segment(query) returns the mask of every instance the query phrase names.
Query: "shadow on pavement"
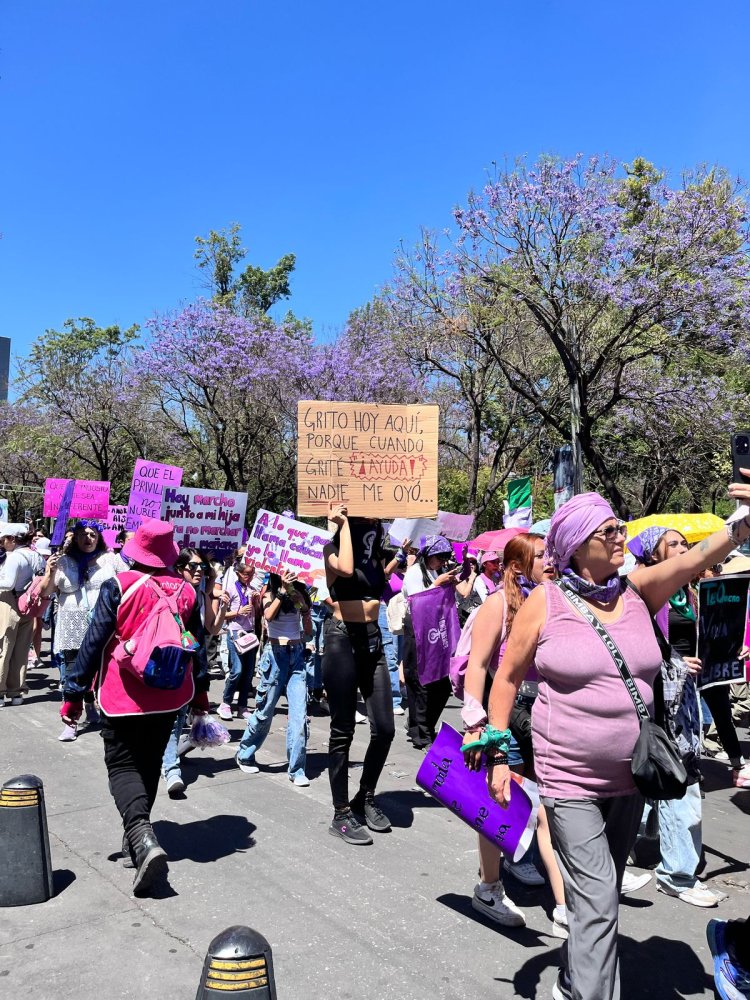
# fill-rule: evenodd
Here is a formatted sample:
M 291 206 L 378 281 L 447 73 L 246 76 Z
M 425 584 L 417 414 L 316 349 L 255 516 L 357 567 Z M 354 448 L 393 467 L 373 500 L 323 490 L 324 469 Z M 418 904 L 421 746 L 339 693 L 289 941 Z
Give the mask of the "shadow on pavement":
M 529 948 L 540 947 L 546 944 L 551 935 L 533 929 L 529 927 L 510 927 L 499 925 L 473 909 L 471 902 L 471 895 L 461 895 L 454 893 L 447 893 L 437 897 L 436 901 L 465 917 L 481 925 L 489 928 L 525 947 Z
M 77 876 L 72 870 L 66 869 L 57 869 L 53 871 L 53 895 L 56 897 L 60 895 L 75 881 Z
M 182 824 L 164 820 L 154 822 L 154 830 L 161 845 L 167 853 L 170 861 L 190 860 L 196 863 L 209 863 L 238 852 L 242 852 L 254 846 L 255 842 L 252 835 L 257 828 L 243 816 L 223 814 L 210 817 L 206 819 Z
M 394 790 L 379 794 L 378 799 L 391 821 L 392 826 L 398 828 L 408 828 L 412 826 L 414 818 L 414 809 L 419 808 L 443 808 L 436 800 L 420 792 L 409 790 Z

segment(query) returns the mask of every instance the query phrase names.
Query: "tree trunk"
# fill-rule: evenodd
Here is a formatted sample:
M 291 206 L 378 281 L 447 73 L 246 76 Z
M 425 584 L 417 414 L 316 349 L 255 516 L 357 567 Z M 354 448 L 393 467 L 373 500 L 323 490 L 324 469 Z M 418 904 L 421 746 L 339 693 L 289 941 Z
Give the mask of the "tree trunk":
M 617 513 L 623 520 L 628 521 L 632 519 L 631 511 L 610 473 L 603 457 L 592 441 L 587 430 L 581 430 L 580 435 L 581 449 L 599 478 L 605 493 L 608 497 Z

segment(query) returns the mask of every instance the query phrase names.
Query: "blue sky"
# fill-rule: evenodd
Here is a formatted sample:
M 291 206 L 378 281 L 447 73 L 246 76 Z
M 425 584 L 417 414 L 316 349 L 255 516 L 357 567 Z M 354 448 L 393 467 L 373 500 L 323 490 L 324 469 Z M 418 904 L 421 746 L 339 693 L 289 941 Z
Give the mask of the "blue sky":
M 202 277 L 193 264 L 194 236 L 239 221 L 251 262 L 268 267 L 287 251 L 298 255 L 290 308 L 310 318 L 320 336 L 329 336 L 389 278 L 398 241 L 414 242 L 421 225 L 441 229 L 469 188 L 481 186 L 488 164 L 524 154 L 606 152 L 623 161 L 643 154 L 674 173 L 700 162 L 715 162 L 746 176 L 750 138 L 746 68 L 750 7 L 746 3 L 648 2 L 455 2 L 411 0 L 375 4 L 184 0 L 115 3 L 108 0 L 5 0 L 0 12 L 0 335 L 12 337 L 14 354 L 22 353 L 36 336 L 72 316 L 91 315 L 99 324 L 140 322 L 202 294 Z

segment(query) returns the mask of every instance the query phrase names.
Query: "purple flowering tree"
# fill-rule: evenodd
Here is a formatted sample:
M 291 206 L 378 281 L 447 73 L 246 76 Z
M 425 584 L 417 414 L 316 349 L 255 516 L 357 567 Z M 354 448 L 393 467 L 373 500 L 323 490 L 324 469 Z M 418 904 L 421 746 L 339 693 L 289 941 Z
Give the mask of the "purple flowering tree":
M 544 157 L 530 169 L 523 164 L 499 173 L 453 213 L 458 232 L 446 251 L 423 258 L 419 283 L 402 263 L 395 293 L 402 302 L 436 286 L 491 306 L 485 322 L 494 324 L 496 336 L 475 339 L 479 347 L 492 352 L 511 390 L 525 400 L 557 436 L 572 439 L 581 487 L 583 460 L 624 517 L 631 511 L 613 473 L 614 465 L 597 431 L 627 398 L 624 385 L 629 374 L 650 358 L 668 358 L 685 349 L 719 353 L 742 349 L 750 311 L 746 208 L 740 187 L 718 172 L 701 171 L 685 178 L 679 187 L 670 188 L 651 165 L 639 159 L 621 175 L 613 162 L 579 157 L 566 161 Z M 474 327 L 460 312 L 452 317 L 469 334 Z

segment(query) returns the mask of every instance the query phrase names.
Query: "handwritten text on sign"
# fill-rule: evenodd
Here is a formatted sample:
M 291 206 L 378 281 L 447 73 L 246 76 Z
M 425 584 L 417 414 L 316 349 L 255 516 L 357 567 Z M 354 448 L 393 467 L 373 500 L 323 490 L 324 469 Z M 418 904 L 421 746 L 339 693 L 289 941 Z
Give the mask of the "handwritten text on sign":
M 351 515 L 387 517 L 410 516 L 435 517 L 438 509 L 437 486 L 438 458 L 438 406 L 382 405 L 348 402 L 341 403 L 300 401 L 298 405 L 298 514 L 312 516 L 325 516 L 330 502 L 346 504 Z
M 160 519 L 163 493 L 166 486 L 175 488 L 181 485 L 183 472 L 181 468 L 139 458 L 136 460 L 128 504 L 126 527 L 128 531 L 135 531 L 145 519 Z
M 313 527 L 308 524 L 261 509 L 258 513 L 247 543 L 246 558 L 254 560 L 258 569 L 280 572 L 284 569 L 294 572 L 300 581 L 308 585 L 312 584 L 324 576 L 323 548 L 332 536 L 330 532 Z
M 161 518 L 173 524 L 175 541 L 180 548 L 191 547 L 212 552 L 221 559 L 232 554 L 242 541 L 247 501 L 247 493 L 217 491 L 182 487 L 177 489 L 165 488 L 162 500 Z
M 698 590 L 699 600 L 698 656 L 702 662 L 702 671 L 698 682 L 700 689 L 745 680 L 745 667 L 738 654 L 744 643 L 746 631 L 750 574 L 724 576 L 701 581 Z
M 106 519 L 108 514 L 110 482 L 75 480 L 70 508 L 67 517 L 74 518 Z M 45 479 L 45 486 L 43 516 L 48 517 L 57 517 L 66 488 L 71 479 Z

